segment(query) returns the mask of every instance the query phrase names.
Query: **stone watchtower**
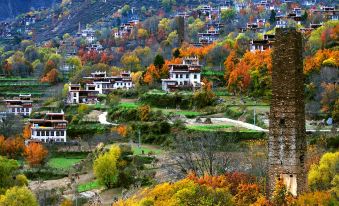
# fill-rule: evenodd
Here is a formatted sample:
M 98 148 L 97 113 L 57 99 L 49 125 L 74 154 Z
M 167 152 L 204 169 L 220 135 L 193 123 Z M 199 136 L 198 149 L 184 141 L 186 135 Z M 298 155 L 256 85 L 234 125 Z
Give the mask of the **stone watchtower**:
M 304 99 L 303 60 L 302 55 L 302 38 L 300 33 L 290 27 L 286 29 L 276 29 L 276 39 L 272 56 L 273 67 L 272 72 L 272 95 L 269 122 L 269 145 L 268 178 L 268 194 L 271 196 L 274 190 L 277 180 L 282 179 L 290 192 L 295 196 L 303 192 L 306 186 L 305 156 L 306 150 Z

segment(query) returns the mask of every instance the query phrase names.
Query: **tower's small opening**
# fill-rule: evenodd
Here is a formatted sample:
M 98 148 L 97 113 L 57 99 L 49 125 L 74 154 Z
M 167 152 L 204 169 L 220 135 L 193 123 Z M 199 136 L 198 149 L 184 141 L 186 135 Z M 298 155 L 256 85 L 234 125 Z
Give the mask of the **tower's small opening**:
M 291 175 L 290 173 L 290 177 L 293 177 L 292 173 Z
M 279 122 L 280 127 L 281 126 L 284 126 L 285 124 L 285 119 L 281 118 Z

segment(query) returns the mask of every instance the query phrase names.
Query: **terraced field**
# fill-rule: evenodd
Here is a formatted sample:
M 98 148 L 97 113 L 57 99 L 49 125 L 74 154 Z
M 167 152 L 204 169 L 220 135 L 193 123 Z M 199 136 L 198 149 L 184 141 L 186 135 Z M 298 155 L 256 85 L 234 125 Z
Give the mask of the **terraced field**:
M 17 96 L 20 94 L 32 94 L 33 97 L 39 97 L 43 96 L 47 88 L 51 85 L 47 83 L 42 83 L 36 78 L 0 78 L 0 98 Z

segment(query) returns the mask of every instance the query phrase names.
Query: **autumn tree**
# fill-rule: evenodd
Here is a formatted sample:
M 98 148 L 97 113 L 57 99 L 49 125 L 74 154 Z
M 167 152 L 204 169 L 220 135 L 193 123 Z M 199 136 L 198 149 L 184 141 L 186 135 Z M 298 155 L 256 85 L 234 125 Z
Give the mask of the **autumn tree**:
M 233 50 L 232 50 L 229 55 L 226 59 L 224 63 L 225 67 L 225 74 L 224 76 L 226 81 L 228 81 L 230 74 L 234 69 L 235 71 L 235 67 L 238 62 L 238 59 L 235 51 Z
M 119 173 L 117 168 L 118 160 L 121 154 L 121 150 L 120 150 L 119 146 L 115 145 L 111 147 L 109 151 L 105 153 L 98 156 L 95 160 L 93 166 L 94 173 L 97 179 L 104 185 L 108 188 L 111 188 L 117 183 L 118 179 L 118 175 Z
M 261 196 L 260 191 L 258 185 L 254 184 L 240 184 L 237 189 L 238 191 L 234 198 L 237 206 L 246 206 L 255 203 L 260 196 Z
M 3 206 L 38 206 L 38 203 L 36 198 L 34 194 L 26 187 L 14 187 L 9 189 L 8 189 L 5 194 L 0 196 L 0 205 Z
M 308 181 L 309 185 L 312 190 L 326 190 L 332 188 L 338 187 L 338 181 L 334 181 L 338 176 L 338 169 L 337 167 L 339 163 L 339 152 L 334 152 L 336 153 L 325 153 L 321 158 L 319 164 L 316 164 L 312 165 L 308 175 Z
M 58 70 L 54 68 L 55 69 L 53 69 L 47 73 L 43 78 L 42 76 L 41 82 L 49 83 L 53 84 L 57 83 L 59 74 Z
M 116 129 L 117 132 L 120 136 L 125 137 L 128 135 L 128 126 L 126 125 L 119 125 Z
M 138 71 L 140 68 L 140 59 L 134 54 L 130 53 L 126 53 L 122 56 L 121 61 L 122 65 L 123 64 L 125 68 L 131 71 Z
M 275 189 L 272 195 L 272 201 L 273 205 L 278 206 L 288 206 L 291 201 L 291 195 L 287 190 L 286 186 L 283 181 L 282 178 L 280 181 L 279 179 L 276 183 Z
M 22 135 L 24 139 L 28 139 L 31 138 L 31 125 L 30 124 L 26 124 L 24 127 L 22 134 Z
M 151 107 L 148 105 L 141 105 L 143 106 L 139 106 L 138 109 L 138 115 L 140 120 L 143 121 L 148 121 L 150 119 Z
M 24 143 L 22 138 L 18 136 L 18 137 L 5 138 L 4 136 L 0 135 L 0 155 L 6 156 L 8 157 L 15 158 L 20 157 L 23 151 L 24 147 Z
M 25 147 L 24 151 L 24 155 L 27 161 L 31 167 L 34 167 L 42 164 L 48 154 L 48 152 L 42 144 L 38 143 L 30 143 L 29 145 Z
M 322 94 L 321 93 L 322 97 L 321 101 L 322 105 L 322 111 L 325 112 L 333 112 L 335 107 L 336 102 L 339 98 L 339 85 L 338 87 L 336 83 L 323 83 L 322 86 L 324 90 Z

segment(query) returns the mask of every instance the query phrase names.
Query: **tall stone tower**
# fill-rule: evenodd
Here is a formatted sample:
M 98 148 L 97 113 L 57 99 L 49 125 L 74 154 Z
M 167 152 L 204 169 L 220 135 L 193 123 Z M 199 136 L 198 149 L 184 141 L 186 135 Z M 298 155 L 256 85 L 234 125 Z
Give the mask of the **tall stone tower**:
M 290 27 L 286 29 L 276 29 L 276 39 L 272 56 L 273 65 L 272 74 L 272 95 L 270 111 L 269 142 L 268 189 L 268 194 L 272 196 L 277 180 L 282 179 L 290 192 L 295 196 L 303 192 L 306 186 L 305 156 L 306 154 L 305 119 L 303 67 L 302 50 L 302 38 L 300 33 Z

